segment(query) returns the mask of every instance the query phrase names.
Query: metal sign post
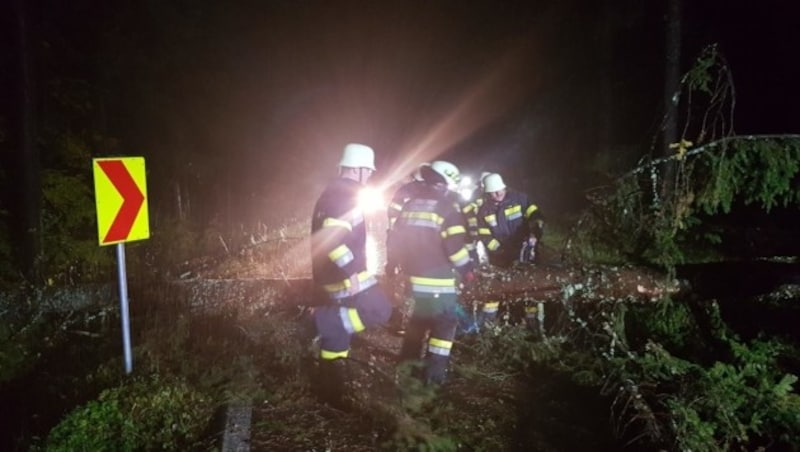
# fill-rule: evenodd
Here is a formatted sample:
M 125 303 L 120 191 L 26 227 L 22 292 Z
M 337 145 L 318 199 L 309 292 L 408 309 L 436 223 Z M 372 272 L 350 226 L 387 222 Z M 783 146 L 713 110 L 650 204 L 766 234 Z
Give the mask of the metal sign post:
M 132 373 L 132 355 L 130 335 L 129 307 L 128 298 L 125 258 L 125 247 L 124 243 L 117 243 L 118 278 L 120 298 L 121 318 L 122 335 L 124 354 L 125 368 L 126 374 Z

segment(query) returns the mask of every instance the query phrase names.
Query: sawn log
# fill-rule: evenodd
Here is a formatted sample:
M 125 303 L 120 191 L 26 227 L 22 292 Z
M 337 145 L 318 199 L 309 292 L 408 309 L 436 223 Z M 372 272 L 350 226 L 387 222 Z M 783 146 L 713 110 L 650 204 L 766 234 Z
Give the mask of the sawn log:
M 591 302 L 608 299 L 630 302 L 652 302 L 668 294 L 677 294 L 686 288 L 686 284 L 649 270 L 631 267 L 589 266 L 574 267 L 522 266 L 508 269 L 489 267 L 480 270 L 478 281 L 471 286 L 462 289 L 461 298 L 466 301 L 529 299 L 547 303 L 566 300 Z M 177 281 L 176 288 L 191 300 L 193 306 L 207 310 L 223 307 L 233 302 L 253 307 L 307 306 L 316 304 L 325 299 L 309 278 L 265 279 L 196 279 Z M 379 281 L 384 290 L 395 299 L 402 297 L 408 286 L 401 274 L 391 278 L 380 276 Z

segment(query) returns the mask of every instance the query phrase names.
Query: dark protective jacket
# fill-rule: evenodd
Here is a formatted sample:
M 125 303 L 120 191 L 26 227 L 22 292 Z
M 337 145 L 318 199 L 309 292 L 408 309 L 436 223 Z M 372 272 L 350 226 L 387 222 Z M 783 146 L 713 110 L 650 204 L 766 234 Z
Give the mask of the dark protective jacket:
M 358 182 L 344 178 L 338 178 L 331 182 L 318 199 L 313 212 L 311 228 L 312 273 L 314 282 L 325 290 L 332 299 L 347 298 L 350 285 L 349 277 L 354 274 L 358 274 L 361 292 L 377 283 L 376 277 L 367 271 L 366 254 L 366 225 L 363 213 L 358 206 L 358 197 L 362 186 Z
M 472 241 L 479 239 L 478 228 L 478 213 L 480 209 L 486 201 L 483 196 L 480 196 L 470 202 L 469 202 L 462 207 L 462 211 L 466 219 L 468 232 Z
M 389 222 L 389 228 L 391 229 L 396 221 L 405 203 L 414 196 L 426 185 L 424 182 L 416 180 L 412 180 L 401 185 L 394 193 L 387 209 L 387 213 Z
M 412 278 L 429 278 L 450 281 L 450 286 L 454 286 L 453 268 L 463 275 L 474 269 L 466 247 L 466 227 L 464 217 L 456 200 L 445 191 L 439 190 L 428 184 L 423 184 L 415 195 L 405 203 L 393 229 L 391 245 L 388 251 L 390 260 L 397 263 L 405 274 Z
M 518 257 L 521 247 L 531 234 L 538 238 L 541 232 L 543 218 L 537 206 L 529 202 L 526 194 L 509 189 L 502 202 L 496 203 L 488 197 L 478 211 L 479 237 L 489 252 L 490 258 L 494 257 L 502 263 L 509 263 Z

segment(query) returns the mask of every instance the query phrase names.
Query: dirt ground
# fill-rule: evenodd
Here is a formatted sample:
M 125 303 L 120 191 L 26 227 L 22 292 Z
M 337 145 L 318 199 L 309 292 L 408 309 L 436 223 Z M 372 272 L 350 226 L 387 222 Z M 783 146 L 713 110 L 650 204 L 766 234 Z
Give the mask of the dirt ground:
M 609 402 L 569 382 L 567 377 L 518 364 L 510 369 L 497 345 L 499 336 L 512 336 L 530 344 L 530 348 L 547 347 L 547 339 L 534 341 L 522 326 L 507 326 L 475 335 L 458 337 L 453 349 L 448 379 L 442 387 L 426 387 L 411 375 L 411 368 L 396 363 L 403 337 L 383 327 L 366 331 L 354 337 L 348 367 L 348 410 L 337 409 L 319 401 L 314 394 L 316 368 L 314 348 L 302 345 L 296 338 L 300 310 L 296 308 L 271 311 L 269 316 L 258 315 L 242 320 L 241 327 L 263 351 L 260 364 L 265 396 L 253 402 L 251 449 L 256 451 L 482 450 L 493 451 L 535 450 L 544 451 L 601 450 L 617 449 L 609 428 Z M 246 250 L 236 259 L 228 259 L 198 276 L 210 278 L 307 278 L 309 266 L 306 228 L 301 225 L 287 228 L 279 234 L 281 238 Z M 385 252 L 382 248 L 384 228 L 379 224 L 369 229 L 368 253 L 371 257 L 374 271 L 381 271 Z
M 305 348 L 293 338 L 297 325 L 294 311 L 274 315 L 268 325 L 279 325 L 256 339 L 266 351 L 263 366 L 266 397 L 254 401 L 251 446 L 254 451 L 288 450 L 307 451 L 440 450 L 530 450 L 553 451 L 614 449 L 614 441 L 608 427 L 608 402 L 558 376 L 535 370 L 517 371 L 501 367 L 502 360 L 487 359 L 495 334 L 513 334 L 525 341 L 526 333 L 514 325 L 478 336 L 459 337 L 454 347 L 448 381 L 441 387 L 426 387 L 410 374 L 411 368 L 396 364 L 402 337 L 382 327 L 355 336 L 348 365 L 348 409 L 338 409 L 321 402 L 314 396 L 315 368 L 313 347 Z M 285 322 L 273 323 L 283 315 Z

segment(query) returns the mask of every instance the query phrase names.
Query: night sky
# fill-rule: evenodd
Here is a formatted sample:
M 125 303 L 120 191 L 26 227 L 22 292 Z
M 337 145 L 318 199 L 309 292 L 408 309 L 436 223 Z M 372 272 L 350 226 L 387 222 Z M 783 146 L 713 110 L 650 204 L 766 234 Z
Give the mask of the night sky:
M 582 191 L 593 184 L 592 163 L 603 152 L 620 161 L 620 170 L 648 152 L 662 114 L 665 1 L 622 0 L 606 6 L 594 1 L 178 1 L 25 1 L 34 45 L 38 116 L 45 126 L 58 98 L 83 93 L 88 104 L 78 117 L 58 122 L 114 138 L 113 143 L 93 148 L 93 155 L 145 155 L 152 207 L 166 209 L 176 180 L 202 206 L 205 221 L 219 214 L 240 222 L 264 221 L 272 216 L 307 217 L 311 202 L 335 171 L 342 145 L 353 140 L 374 146 L 378 156 L 379 176 L 386 184 L 406 176 L 418 163 L 441 156 L 461 166 L 466 173 L 494 170 L 502 172 L 513 186 L 524 187 L 546 210 L 557 211 L 578 205 Z M 800 67 L 798 61 L 800 22 L 795 1 L 759 1 L 685 0 L 681 72 L 687 70 L 702 48 L 716 42 L 729 64 L 736 90 L 735 131 L 741 134 L 800 133 Z M 14 153 L 20 79 L 15 13 L 2 17 L 3 151 Z

